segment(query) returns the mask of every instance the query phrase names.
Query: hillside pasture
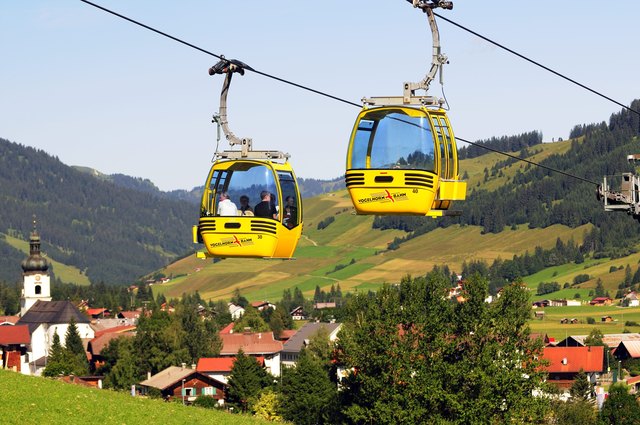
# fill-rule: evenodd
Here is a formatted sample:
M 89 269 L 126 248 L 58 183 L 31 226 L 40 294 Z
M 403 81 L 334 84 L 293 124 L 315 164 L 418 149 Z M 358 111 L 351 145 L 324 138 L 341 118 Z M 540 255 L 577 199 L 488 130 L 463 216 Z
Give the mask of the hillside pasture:
M 71 283 L 83 286 L 86 286 L 90 284 L 88 277 L 78 268 L 58 262 L 46 256 L 46 252 L 42 252 L 47 260 L 51 263 L 53 272 L 57 278 L 66 283 Z M 2 235 L 9 245 L 25 253 L 25 258 L 29 255 L 30 249 L 29 242 L 7 235 L 2 234 Z
M 582 306 L 570 307 L 549 307 L 542 309 L 534 309 L 534 311 L 544 311 L 545 315 L 544 319 L 532 319 L 529 323 L 531 328 L 531 332 L 536 332 L 545 333 L 559 341 L 571 335 L 588 335 L 593 328 L 598 328 L 604 333 L 622 333 L 626 330 L 632 332 L 640 332 L 640 327 L 629 327 L 624 325 L 626 321 L 634 321 L 640 324 L 640 307 L 630 307 L 626 308 L 617 306 L 592 306 L 584 303 Z M 570 320 L 574 318 L 578 319 L 579 324 L 561 324 L 560 320 L 566 318 Z M 601 322 L 602 316 L 611 316 L 614 322 Z M 591 325 L 586 322 L 588 317 L 594 318 L 596 323 Z
M 225 425 L 262 424 L 268 422 L 246 415 L 235 415 L 221 411 L 185 406 L 180 403 L 167 403 L 162 400 L 139 397 L 133 397 L 127 393 L 88 388 L 40 377 L 25 376 L 11 371 L 0 370 L 0 393 L 3 401 L 1 409 L 5 424 L 39 424 L 62 425 L 86 423 L 89 417 L 91 422 L 110 424 L 144 425 L 153 423 L 172 424 L 218 424 Z

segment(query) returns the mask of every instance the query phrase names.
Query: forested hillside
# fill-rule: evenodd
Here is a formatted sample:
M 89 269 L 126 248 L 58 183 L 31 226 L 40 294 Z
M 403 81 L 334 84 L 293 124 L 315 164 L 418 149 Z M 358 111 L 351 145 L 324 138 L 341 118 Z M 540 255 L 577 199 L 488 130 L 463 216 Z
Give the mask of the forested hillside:
M 51 258 L 82 270 L 93 282 L 125 283 L 162 266 L 192 249 L 190 226 L 197 220 L 197 213 L 189 203 L 170 200 L 137 189 L 128 189 L 69 167 L 45 152 L 0 139 L 0 233 L 16 236 L 26 240 L 32 227 L 32 215 L 36 214 L 43 243 L 43 251 Z M 4 236 L 0 240 L 0 280 L 13 281 L 20 279 L 20 263 L 25 254 L 8 245 Z
M 388 229 L 398 229 L 413 232 L 408 238 L 395 240 L 395 244 L 440 227 L 446 227 L 456 224 L 482 226 L 484 233 L 499 233 L 512 226 L 527 224 L 529 228 L 544 228 L 558 223 L 574 228 L 587 223 L 595 224 L 595 228 L 590 236 L 591 246 L 596 255 L 617 256 L 627 253 L 640 237 L 640 229 L 624 214 L 606 213 L 595 195 L 596 189 L 595 185 L 542 168 L 507 158 L 491 167 L 485 167 L 483 181 L 469 186 L 466 202 L 456 205 L 465 211 L 460 217 L 435 220 L 419 217 L 378 217 L 373 224 L 373 228 Z M 601 182 L 603 176 L 630 171 L 630 166 L 626 160 L 627 154 L 639 153 L 640 118 L 636 115 L 623 111 L 611 116 L 609 123 L 578 125 L 571 132 L 572 141 L 570 149 L 564 153 L 551 155 L 540 161 L 544 165 L 595 182 Z M 514 138 L 493 139 L 484 143 L 490 147 L 519 152 L 520 157 L 529 158 L 538 152 L 536 133 L 528 133 Z M 481 154 L 481 148 L 471 147 L 463 150 L 463 157 L 473 158 Z M 640 100 L 632 103 L 631 108 L 640 108 Z M 486 189 L 495 180 L 494 190 Z

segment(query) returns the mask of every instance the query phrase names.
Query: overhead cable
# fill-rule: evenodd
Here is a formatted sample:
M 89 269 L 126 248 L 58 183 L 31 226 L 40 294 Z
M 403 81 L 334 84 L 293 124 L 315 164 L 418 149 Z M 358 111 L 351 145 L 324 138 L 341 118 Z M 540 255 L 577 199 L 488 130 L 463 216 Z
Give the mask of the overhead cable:
M 538 62 L 503 45 L 468 28 L 434 12 L 435 15 L 441 19 L 484 40 L 502 49 L 519 57 L 524 60 L 537 66 L 580 87 L 609 101 L 625 109 L 640 116 L 640 112 L 633 109 L 620 102 L 573 79 Z
M 134 24 L 180 43 L 187 46 L 218 59 L 224 59 L 224 55 L 218 55 L 202 48 L 159 30 L 111 10 L 87 0 L 79 0 L 82 2 L 104 11 Z M 469 141 L 456 136 L 456 140 L 494 152 L 535 166 L 592 184 L 599 185 L 599 183 L 559 170 L 504 152 L 489 147 L 483 144 Z M 294 82 L 263 72 L 247 66 L 246 70 L 289 85 L 347 104 L 361 108 L 361 104 L 350 101 Z M 498 44 L 472 31 L 460 26 L 460 27 L 525 59 L 581 86 L 581 84 L 567 78 L 556 72 Z M 589 90 L 612 101 L 617 104 L 636 113 L 639 113 L 595 91 L 583 86 Z M 459 25 L 451 21 L 436 14 L 439 17 L 459 27 Z

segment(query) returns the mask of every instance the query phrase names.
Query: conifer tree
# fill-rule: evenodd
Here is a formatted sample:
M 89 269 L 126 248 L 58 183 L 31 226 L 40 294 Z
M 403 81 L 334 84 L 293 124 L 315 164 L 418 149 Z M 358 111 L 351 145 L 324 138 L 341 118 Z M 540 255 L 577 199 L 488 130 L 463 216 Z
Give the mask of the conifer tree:
M 268 373 L 259 364 L 256 359 L 247 355 L 240 349 L 236 356 L 229 378 L 228 383 L 229 387 L 227 392 L 229 404 L 238 407 L 242 412 L 246 412 L 256 400 L 262 389 L 271 384 Z
M 574 382 L 570 388 L 570 394 L 572 398 L 580 400 L 587 400 L 591 398 L 593 390 L 592 391 L 592 386 L 583 370 L 579 370 L 581 371 L 576 375 Z
M 282 387 L 282 401 L 283 417 L 297 425 L 307 425 L 333 423 L 337 423 L 336 416 L 337 387 L 331 381 L 321 361 L 310 353 L 307 349 L 303 349 L 299 357 L 295 368 L 288 369 L 284 371 Z
M 59 336 L 57 332 L 54 332 L 52 345 L 47 360 L 47 364 L 45 369 L 43 375 L 47 377 L 56 377 L 60 375 L 66 375 L 69 371 L 70 368 L 66 358 L 65 351 L 61 344 Z
M 88 363 L 85 349 L 78 330 L 75 319 L 71 318 L 65 337 L 65 352 L 72 369 L 70 372 L 80 376 L 88 374 Z

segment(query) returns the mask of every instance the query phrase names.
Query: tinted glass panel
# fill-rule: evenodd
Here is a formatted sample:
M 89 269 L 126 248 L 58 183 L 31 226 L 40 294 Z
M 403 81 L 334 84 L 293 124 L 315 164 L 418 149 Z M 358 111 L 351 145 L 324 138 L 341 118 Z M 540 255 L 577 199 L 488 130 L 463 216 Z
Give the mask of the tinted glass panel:
M 351 168 L 413 169 L 434 170 L 434 144 L 429 121 L 426 115 L 414 117 L 408 115 L 401 109 L 381 111 L 372 111 L 366 115 L 366 120 L 361 120 L 352 145 L 352 159 Z M 366 156 L 370 157 L 369 165 L 366 162 Z
M 282 222 L 285 227 L 291 229 L 299 225 L 302 220 L 302 205 L 299 203 L 298 188 L 291 172 L 279 171 L 278 176 L 282 193 L 283 200 L 282 215 Z
M 362 169 L 366 168 L 366 161 L 370 140 L 373 134 L 374 120 L 361 119 L 358 126 L 352 147 L 351 165 L 347 168 L 357 168 Z
M 215 195 L 214 215 L 232 215 L 234 207 L 237 215 L 254 215 L 256 207 L 260 204 L 259 210 L 264 218 L 274 218 L 279 207 L 279 195 L 272 169 L 264 165 L 251 163 L 239 162 L 230 167 L 227 171 L 222 172 L 219 179 L 211 181 L 212 191 Z M 227 192 L 231 203 L 220 208 L 222 192 Z M 263 195 L 265 195 L 265 200 L 261 205 Z

